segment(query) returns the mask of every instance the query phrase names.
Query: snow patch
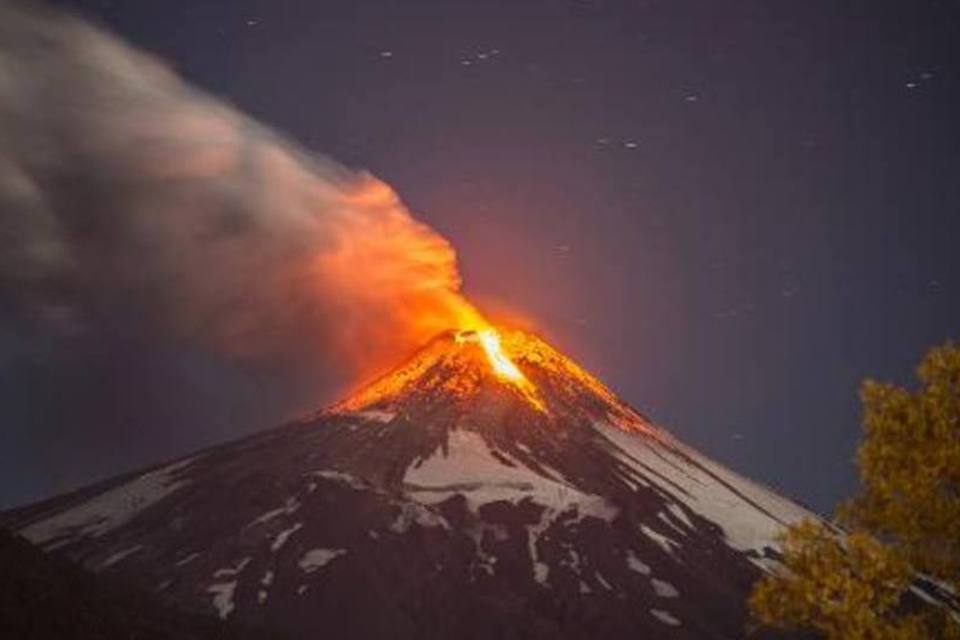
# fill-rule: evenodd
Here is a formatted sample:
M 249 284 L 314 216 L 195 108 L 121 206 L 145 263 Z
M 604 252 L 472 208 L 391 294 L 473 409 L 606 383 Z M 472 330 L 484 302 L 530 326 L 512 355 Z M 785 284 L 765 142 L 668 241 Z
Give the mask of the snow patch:
M 632 550 L 628 550 L 626 558 L 627 560 L 627 565 L 630 570 L 643 575 L 651 575 L 651 568 L 646 564 L 640 560 Z
M 516 504 L 526 499 L 544 508 L 540 522 L 528 528 L 528 547 L 531 560 L 534 580 L 546 586 L 550 568 L 538 558 L 537 543 L 541 535 L 562 515 L 574 514 L 576 522 L 585 517 L 596 517 L 609 521 L 617 516 L 619 510 L 600 496 L 584 493 L 554 477 L 545 477 L 502 452 L 495 455 L 479 433 L 459 429 L 449 432 L 446 450 L 441 447 L 431 455 L 408 468 L 404 477 L 405 491 L 416 501 L 427 505 L 439 503 L 456 494 L 463 495 L 474 514 L 481 505 L 499 501 L 506 501 Z M 503 460 L 512 460 L 515 464 L 509 465 Z
M 662 623 L 671 626 L 680 626 L 680 621 L 668 612 L 660 609 L 650 609 L 649 612 Z
M 553 521 L 548 512 L 544 512 L 539 523 L 534 526 L 528 527 L 528 549 L 533 568 L 533 576 L 535 581 L 543 585 L 547 585 L 547 581 L 549 574 L 549 566 L 540 560 L 537 548 L 537 543 L 542 535 Z
M 234 595 L 238 581 L 229 581 L 231 582 L 214 583 L 208 587 L 207 592 L 213 595 L 212 604 L 216 609 L 220 618 L 225 619 L 235 609 L 234 600 Z
M 654 578 L 650 581 L 656 594 L 661 597 L 666 598 L 673 598 L 678 596 L 679 592 L 673 585 L 668 582 Z
M 188 564 L 197 558 L 201 555 L 199 552 L 194 552 L 175 562 L 175 566 L 179 567 L 184 566 Z
M 405 533 L 414 523 L 426 528 L 440 528 L 449 529 L 449 525 L 443 517 L 424 506 L 420 504 L 411 502 L 397 503 L 400 508 L 400 512 L 394 520 L 388 527 L 390 531 L 399 534 Z
M 131 520 L 144 510 L 154 505 L 189 484 L 189 480 L 178 478 L 178 473 L 195 461 L 197 457 L 192 457 L 144 474 L 130 481 L 106 491 L 86 501 L 63 510 L 49 517 L 41 519 L 21 529 L 19 533 L 34 543 L 49 550 L 55 549 L 80 536 L 99 537 Z
M 510 466 L 494 455 L 480 434 L 464 430 L 454 430 L 449 433 L 446 452 L 441 447 L 431 455 L 408 468 L 404 477 L 406 492 L 419 502 L 426 504 L 437 504 L 456 494 L 462 494 L 466 499 L 469 507 L 475 512 L 480 505 L 503 500 L 517 503 L 526 498 L 558 514 L 575 508 L 579 517 L 592 516 L 610 520 L 617 515 L 617 509 L 600 496 L 583 493 L 562 481 L 545 477 L 520 463 Z M 510 459 L 506 454 L 498 453 L 505 459 Z
M 311 475 L 342 483 L 352 488 L 360 490 L 367 488 L 367 484 L 363 481 L 347 473 L 335 470 L 322 470 L 314 471 Z
M 354 412 L 354 415 L 359 416 L 374 421 L 384 423 L 389 423 L 398 415 L 394 412 L 379 410 L 368 409 L 366 410 Z
M 262 588 L 258 590 L 257 599 L 258 604 L 261 605 L 265 603 L 268 597 L 268 593 L 267 589 L 273 584 L 274 574 L 273 570 L 268 569 L 261 578 L 260 583 Z
M 663 511 L 659 511 L 657 514 L 658 519 L 675 532 L 681 536 L 687 536 L 687 531 L 681 527 L 669 516 Z
M 114 565 L 144 548 L 143 545 L 138 545 L 115 553 L 109 557 L 102 563 L 101 563 L 99 568 L 103 569 Z
M 680 506 L 674 503 L 670 503 L 667 507 L 668 511 L 679 521 L 690 530 L 694 530 L 695 528 L 687 515 Z
M 713 462 L 664 434 L 653 435 L 630 432 L 606 422 L 595 422 L 595 429 L 614 447 L 614 455 L 631 470 L 635 480 L 644 479 L 655 484 L 689 509 L 721 527 L 728 545 L 737 550 L 762 552 L 765 548 L 777 548 L 776 538 L 786 525 L 815 515 L 767 489 Z M 692 524 L 679 506 L 671 505 L 670 513 L 692 528 Z
M 303 524 L 298 522 L 289 528 L 282 531 L 276 535 L 271 545 L 271 551 L 276 552 L 282 548 L 292 534 L 302 528 Z
M 464 532 L 473 540 L 475 549 L 476 562 L 473 566 L 479 571 L 483 571 L 488 575 L 493 575 L 495 572 L 495 566 L 498 560 L 496 556 L 485 551 L 483 547 L 484 534 L 488 531 L 492 532 L 496 539 L 501 540 L 501 536 L 506 534 L 501 526 L 482 523 L 477 527 L 471 527 Z
M 674 540 L 644 525 L 640 525 L 641 532 L 648 538 L 657 544 L 667 553 L 672 553 L 675 546 L 679 546 Z
M 231 577 L 238 575 L 251 561 L 251 557 L 242 557 L 237 563 L 237 564 L 231 567 L 221 568 L 216 570 L 213 575 L 214 578 Z
M 336 558 L 346 554 L 347 549 L 330 549 L 318 548 L 307 551 L 302 557 L 298 563 L 299 566 L 304 572 L 311 573 L 323 567 Z
M 597 580 L 606 590 L 610 591 L 614 590 L 613 589 L 612 585 L 605 579 L 601 573 L 595 571 L 594 575 Z
M 247 524 L 245 528 L 251 527 L 268 522 L 281 516 L 287 515 L 291 515 L 299 509 L 300 505 L 299 501 L 295 497 L 291 497 L 286 500 L 283 506 L 266 512 L 261 515 L 251 522 Z

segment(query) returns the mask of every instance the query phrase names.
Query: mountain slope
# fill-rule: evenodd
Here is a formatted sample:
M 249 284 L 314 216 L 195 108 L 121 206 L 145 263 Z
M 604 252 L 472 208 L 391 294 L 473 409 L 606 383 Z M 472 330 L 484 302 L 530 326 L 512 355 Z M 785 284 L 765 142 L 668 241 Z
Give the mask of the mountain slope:
M 811 513 L 711 461 L 648 422 L 577 365 L 534 336 L 516 331 L 499 336 L 472 332 L 441 335 L 402 366 L 333 407 L 294 423 L 163 466 L 9 514 L 8 518 L 28 539 L 97 570 L 127 577 L 196 611 L 215 611 L 223 618 L 260 624 L 303 639 L 321 631 L 345 638 L 507 638 L 588 637 L 741 638 L 744 634 L 746 593 L 761 569 L 775 556 L 774 538 L 784 525 Z
M 64 638 L 97 638 L 103 640 L 128 640 L 135 638 L 146 640 L 190 640 L 273 637 L 254 631 L 226 627 L 210 616 L 185 615 L 164 605 L 155 598 L 118 581 L 102 579 L 64 560 L 49 557 L 22 538 L 0 529 L 0 627 L 3 637 L 21 640 L 58 640 Z

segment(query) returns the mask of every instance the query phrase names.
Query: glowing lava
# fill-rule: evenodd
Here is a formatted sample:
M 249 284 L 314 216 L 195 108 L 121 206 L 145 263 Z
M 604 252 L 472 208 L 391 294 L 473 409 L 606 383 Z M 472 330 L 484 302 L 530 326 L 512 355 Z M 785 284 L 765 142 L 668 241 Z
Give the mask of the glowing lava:
M 518 330 L 501 330 L 486 322 L 476 328 L 449 330 L 439 334 L 403 363 L 356 391 L 344 400 L 329 409 L 333 412 L 383 411 L 409 416 L 411 406 L 417 414 L 422 406 L 433 406 L 437 403 L 468 403 L 480 398 L 483 403 L 508 393 L 545 416 L 554 415 L 557 409 L 571 413 L 583 412 L 583 393 L 587 394 L 605 408 L 605 414 L 619 415 L 629 422 L 635 414 L 596 378 L 533 334 Z
M 493 329 L 486 329 L 478 331 L 472 331 L 457 333 L 456 338 L 457 343 L 478 342 L 483 348 L 489 362 L 495 374 L 499 377 L 515 382 L 526 380 L 523 374 L 507 355 L 503 352 L 499 334 Z
M 503 349 L 499 333 L 493 327 L 474 331 L 462 331 L 455 334 L 455 340 L 458 344 L 469 343 L 478 343 L 482 348 L 495 376 L 515 386 L 524 398 L 540 411 L 545 411 L 544 405 L 537 392 L 536 388 L 525 376 Z

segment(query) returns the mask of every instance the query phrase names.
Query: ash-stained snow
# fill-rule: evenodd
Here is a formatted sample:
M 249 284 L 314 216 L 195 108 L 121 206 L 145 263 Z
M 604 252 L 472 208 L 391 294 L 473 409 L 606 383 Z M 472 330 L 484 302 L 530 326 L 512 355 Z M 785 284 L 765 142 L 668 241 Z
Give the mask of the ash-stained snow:
M 667 508 L 670 513 L 689 530 L 693 530 L 694 526 L 687 515 L 680 506 L 674 503 L 670 503 Z
M 761 552 L 768 547 L 776 547 L 776 538 L 785 526 L 813 514 L 764 488 L 703 457 L 673 440 L 663 442 L 651 437 L 630 432 L 608 423 L 598 422 L 594 427 L 610 444 L 614 454 L 631 469 L 633 481 L 641 477 L 657 485 L 691 510 L 722 528 L 727 543 L 736 550 Z M 677 543 L 647 527 L 643 532 L 666 548 L 665 542 Z M 685 523 L 690 522 L 679 506 L 668 507 L 672 514 Z
M 89 500 L 63 510 L 49 517 L 41 519 L 21 529 L 19 533 L 32 542 L 49 550 L 57 548 L 78 537 L 98 537 L 130 521 L 145 509 L 160 502 L 188 484 L 189 480 L 179 478 L 177 473 L 190 465 L 197 458 L 190 458 L 144 474 L 132 480 L 100 494 Z
M 354 412 L 353 414 L 376 422 L 387 423 L 391 422 L 396 416 L 395 412 L 371 409 Z
M 213 574 L 214 578 L 232 577 L 237 575 L 249 564 L 252 559 L 251 557 L 243 557 L 234 566 L 217 569 Z
M 347 553 L 347 549 L 334 549 L 318 548 L 307 551 L 298 562 L 298 566 L 306 573 L 311 573 L 323 567 L 333 560 Z
M 368 485 L 362 480 L 350 474 L 344 472 L 333 470 L 320 470 L 312 473 L 312 475 L 318 477 L 344 484 L 352 488 L 360 490 L 366 489 Z
M 263 605 L 266 601 L 268 597 L 268 588 L 272 585 L 274 577 L 274 571 L 269 569 L 264 574 L 260 581 L 261 588 L 258 590 L 257 597 L 257 601 L 259 605 Z
M 681 537 L 686 536 L 688 532 L 674 521 L 668 514 L 662 511 L 657 513 L 657 518 Z
M 406 470 L 404 481 L 407 494 L 423 504 L 441 503 L 453 494 L 462 494 L 473 511 L 481 505 L 502 500 L 518 502 L 526 498 L 557 513 L 575 509 L 580 517 L 591 516 L 611 520 L 618 511 L 602 497 L 583 493 L 568 484 L 541 475 L 518 462 L 513 466 L 509 466 L 494 456 L 481 435 L 475 432 L 460 429 L 449 432 L 446 451 L 441 446 L 431 456 L 416 463 Z M 504 459 L 511 459 L 504 452 L 498 452 Z
M 489 553 L 485 550 L 483 545 L 484 535 L 486 531 L 491 531 L 496 539 L 501 540 L 505 534 L 499 526 L 495 525 L 481 524 L 480 526 L 466 530 L 465 533 L 474 541 L 476 561 L 473 566 L 478 570 L 492 576 L 495 572 L 495 566 L 497 563 L 497 557 Z
M 285 502 L 283 506 L 273 509 L 262 514 L 248 524 L 247 527 L 252 527 L 257 525 L 266 523 L 272 520 L 285 515 L 291 515 L 297 511 L 300 507 L 299 501 L 295 497 L 290 497 Z
M 423 527 L 430 528 L 440 528 L 449 529 L 449 525 L 443 517 L 421 504 L 412 502 L 405 502 L 397 504 L 400 509 L 398 515 L 389 525 L 389 530 L 395 533 L 400 534 L 406 533 L 413 524 L 417 524 Z
M 548 583 L 549 566 L 540 560 L 537 546 L 539 539 L 559 515 L 574 511 L 578 518 L 591 516 L 610 521 L 617 515 L 618 510 L 601 496 L 587 494 L 553 477 L 546 477 L 516 461 L 512 467 L 494 456 L 481 434 L 466 430 L 449 431 L 446 451 L 441 447 L 430 456 L 408 468 L 404 477 L 404 484 L 407 494 L 417 501 L 427 504 L 440 503 L 455 494 L 462 494 L 473 512 L 483 504 L 499 501 L 519 502 L 527 498 L 544 508 L 540 522 L 528 528 L 528 548 L 533 568 L 533 579 L 544 586 Z M 503 459 L 512 460 L 505 452 L 497 452 Z
M 679 595 L 678 591 L 671 583 L 655 578 L 651 580 L 651 584 L 656 594 L 661 597 L 666 598 L 673 598 Z
M 667 611 L 660 609 L 649 609 L 650 613 L 661 622 L 669 626 L 680 626 L 680 621 Z
M 537 545 L 540 538 L 550 525 L 555 514 L 548 511 L 543 514 L 540 522 L 536 525 L 528 528 L 528 547 L 529 553 L 533 567 L 533 576 L 536 582 L 547 586 L 549 574 L 549 565 L 540 560 Z
M 179 567 L 184 566 L 190 563 L 201 555 L 199 552 L 194 552 L 189 554 L 181 559 L 175 562 L 175 566 Z
M 612 585 L 605 579 L 601 573 L 595 571 L 594 575 L 595 579 L 600 583 L 603 588 L 611 592 L 613 589 Z
M 299 522 L 286 529 L 278 533 L 275 537 L 271 545 L 271 550 L 275 552 L 279 551 L 284 545 L 292 534 L 299 530 L 304 525 Z
M 213 596 L 212 603 L 216 609 L 220 618 L 225 619 L 235 609 L 234 600 L 234 595 L 238 581 L 233 581 L 216 583 L 212 584 L 208 587 L 207 592 Z
M 630 570 L 643 575 L 651 575 L 651 568 L 639 559 L 633 551 L 628 551 L 626 556 L 627 560 L 627 565 Z
M 676 542 L 667 536 L 660 533 L 645 525 L 641 525 L 640 528 L 641 532 L 648 538 L 657 544 L 667 553 L 673 553 L 674 548 L 678 546 Z

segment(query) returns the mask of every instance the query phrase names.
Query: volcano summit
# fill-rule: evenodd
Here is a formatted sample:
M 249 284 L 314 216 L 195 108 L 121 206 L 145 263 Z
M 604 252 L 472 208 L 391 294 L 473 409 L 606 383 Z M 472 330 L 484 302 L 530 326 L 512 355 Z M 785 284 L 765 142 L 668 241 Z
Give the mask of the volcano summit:
M 532 638 L 743 638 L 746 624 L 745 598 L 753 581 L 775 561 L 777 532 L 812 513 L 702 456 L 644 418 L 583 369 L 532 334 L 488 331 L 441 334 L 398 368 L 330 408 L 290 424 L 139 473 L 135 473 L 7 514 L 6 522 L 39 546 L 153 591 L 175 606 L 275 630 L 294 638 Z

